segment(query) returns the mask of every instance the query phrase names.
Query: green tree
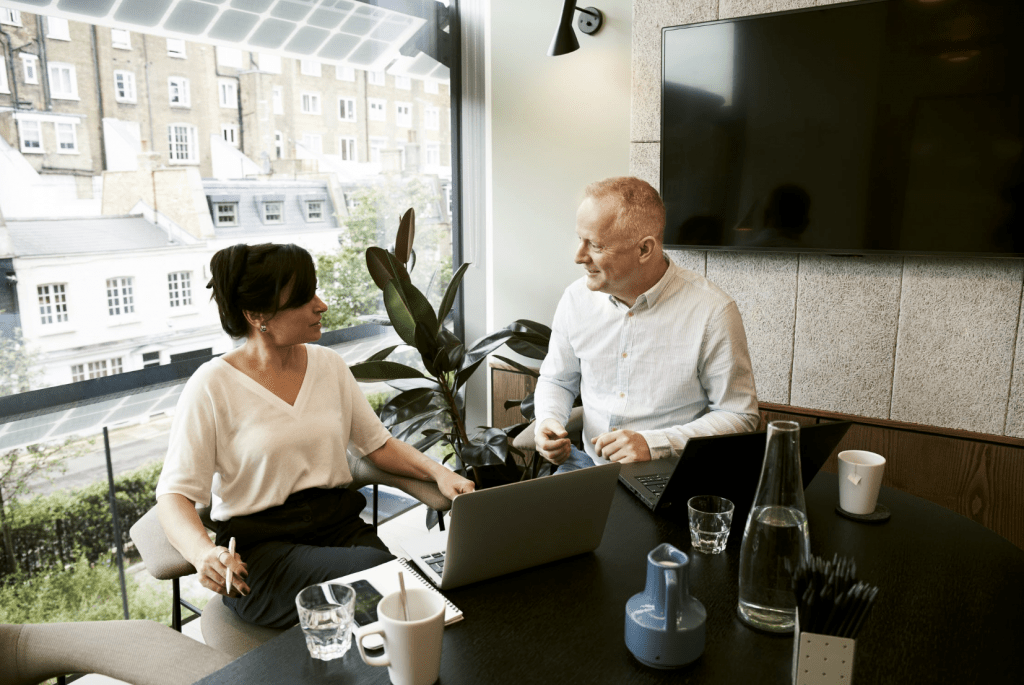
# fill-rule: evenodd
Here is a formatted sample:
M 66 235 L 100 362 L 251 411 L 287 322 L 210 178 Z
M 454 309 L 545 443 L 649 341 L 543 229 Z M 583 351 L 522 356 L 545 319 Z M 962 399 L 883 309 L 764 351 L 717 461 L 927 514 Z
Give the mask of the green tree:
M 35 356 L 26 345 L 21 329 L 16 327 L 10 337 L 0 335 L 0 397 L 27 391 L 40 372 L 35 366 L 36 362 Z

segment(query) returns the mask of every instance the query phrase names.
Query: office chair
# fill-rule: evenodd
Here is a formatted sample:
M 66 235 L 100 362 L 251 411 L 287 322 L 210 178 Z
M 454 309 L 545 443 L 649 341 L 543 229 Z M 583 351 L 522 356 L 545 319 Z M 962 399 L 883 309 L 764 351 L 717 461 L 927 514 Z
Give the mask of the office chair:
M 224 604 L 220 595 L 213 597 L 202 612 L 181 597 L 179 578 L 196 573 L 195 568 L 170 544 L 157 517 L 156 507 L 152 507 L 130 530 L 130 535 L 151 575 L 160 580 L 172 580 L 172 627 L 180 632 L 182 626 L 181 607 L 185 606 L 195 614 L 184 622 L 200 615 L 200 626 L 205 643 L 235 659 L 279 634 L 284 630 L 257 626 L 244 622 L 228 607 Z M 369 461 L 349 454 L 348 459 L 353 481 L 348 487 L 354 489 L 373 484 L 373 524 L 376 531 L 377 523 L 377 484 L 397 487 L 435 510 L 442 511 L 450 509 L 451 501 L 441 494 L 435 483 L 396 475 L 383 471 Z M 207 509 L 200 509 L 200 515 L 208 529 L 212 528 Z
M 0 624 L 0 685 L 35 685 L 47 679 L 74 673 L 92 673 L 101 674 L 137 685 L 189 685 L 228 664 L 231 657 L 158 623 L 143 620 L 90 622 L 16 625 Z

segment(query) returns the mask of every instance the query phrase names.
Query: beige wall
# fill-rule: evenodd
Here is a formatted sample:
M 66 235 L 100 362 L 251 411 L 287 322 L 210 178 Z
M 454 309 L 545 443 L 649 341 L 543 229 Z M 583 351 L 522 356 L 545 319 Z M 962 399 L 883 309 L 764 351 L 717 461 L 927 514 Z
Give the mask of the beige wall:
M 816 255 L 725 253 L 710 252 L 673 252 L 673 259 L 706 275 L 736 297 L 747 329 L 760 400 L 765 401 L 1024 438 L 1024 371 L 1019 360 L 1021 295 L 1024 284 L 1024 261 L 909 257 L 839 257 Z M 660 167 L 661 27 L 826 4 L 829 0 L 633 0 L 632 73 L 630 171 L 658 185 Z

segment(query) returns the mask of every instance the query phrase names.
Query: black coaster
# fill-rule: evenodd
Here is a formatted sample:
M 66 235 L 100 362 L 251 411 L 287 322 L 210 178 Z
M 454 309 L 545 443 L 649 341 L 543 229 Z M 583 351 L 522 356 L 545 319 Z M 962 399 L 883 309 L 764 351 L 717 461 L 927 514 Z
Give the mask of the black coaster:
M 868 523 L 879 524 L 886 522 L 890 519 L 891 515 L 890 511 L 885 505 L 877 504 L 875 509 L 871 514 L 865 515 L 861 515 L 848 512 L 844 510 L 837 504 L 835 508 L 835 512 L 840 515 L 851 520 Z

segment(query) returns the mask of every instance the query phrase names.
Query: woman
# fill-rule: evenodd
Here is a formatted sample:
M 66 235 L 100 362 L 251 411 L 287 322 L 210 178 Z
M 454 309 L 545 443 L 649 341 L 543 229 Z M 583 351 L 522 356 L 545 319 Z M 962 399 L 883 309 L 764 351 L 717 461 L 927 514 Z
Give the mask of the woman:
M 308 344 L 321 338 L 321 317 L 328 307 L 316 294 L 315 268 L 309 253 L 296 245 L 237 245 L 218 251 L 211 260 L 211 283 L 223 327 L 232 337 L 247 339 L 241 347 L 203 364 L 185 385 L 172 423 L 168 451 L 156 493 L 160 521 L 172 545 L 196 567 L 202 585 L 220 594 L 242 619 L 260 625 L 286 628 L 297 621 L 294 597 L 301 588 L 377 565 L 392 558 L 384 544 L 358 516 L 365 505 L 365 497 L 343 487 L 352 481 L 346 457 L 347 447 L 388 472 L 436 482 L 441 492 L 450 499 L 473 490 L 473 484 L 390 435 L 369 406 L 343 359 L 329 348 Z M 215 543 L 211 542 L 194 506 L 212 500 L 211 518 L 219 524 Z M 226 570 L 234 574 L 233 592 L 226 593 Z M 224 545 L 235 536 L 237 553 L 231 555 Z

